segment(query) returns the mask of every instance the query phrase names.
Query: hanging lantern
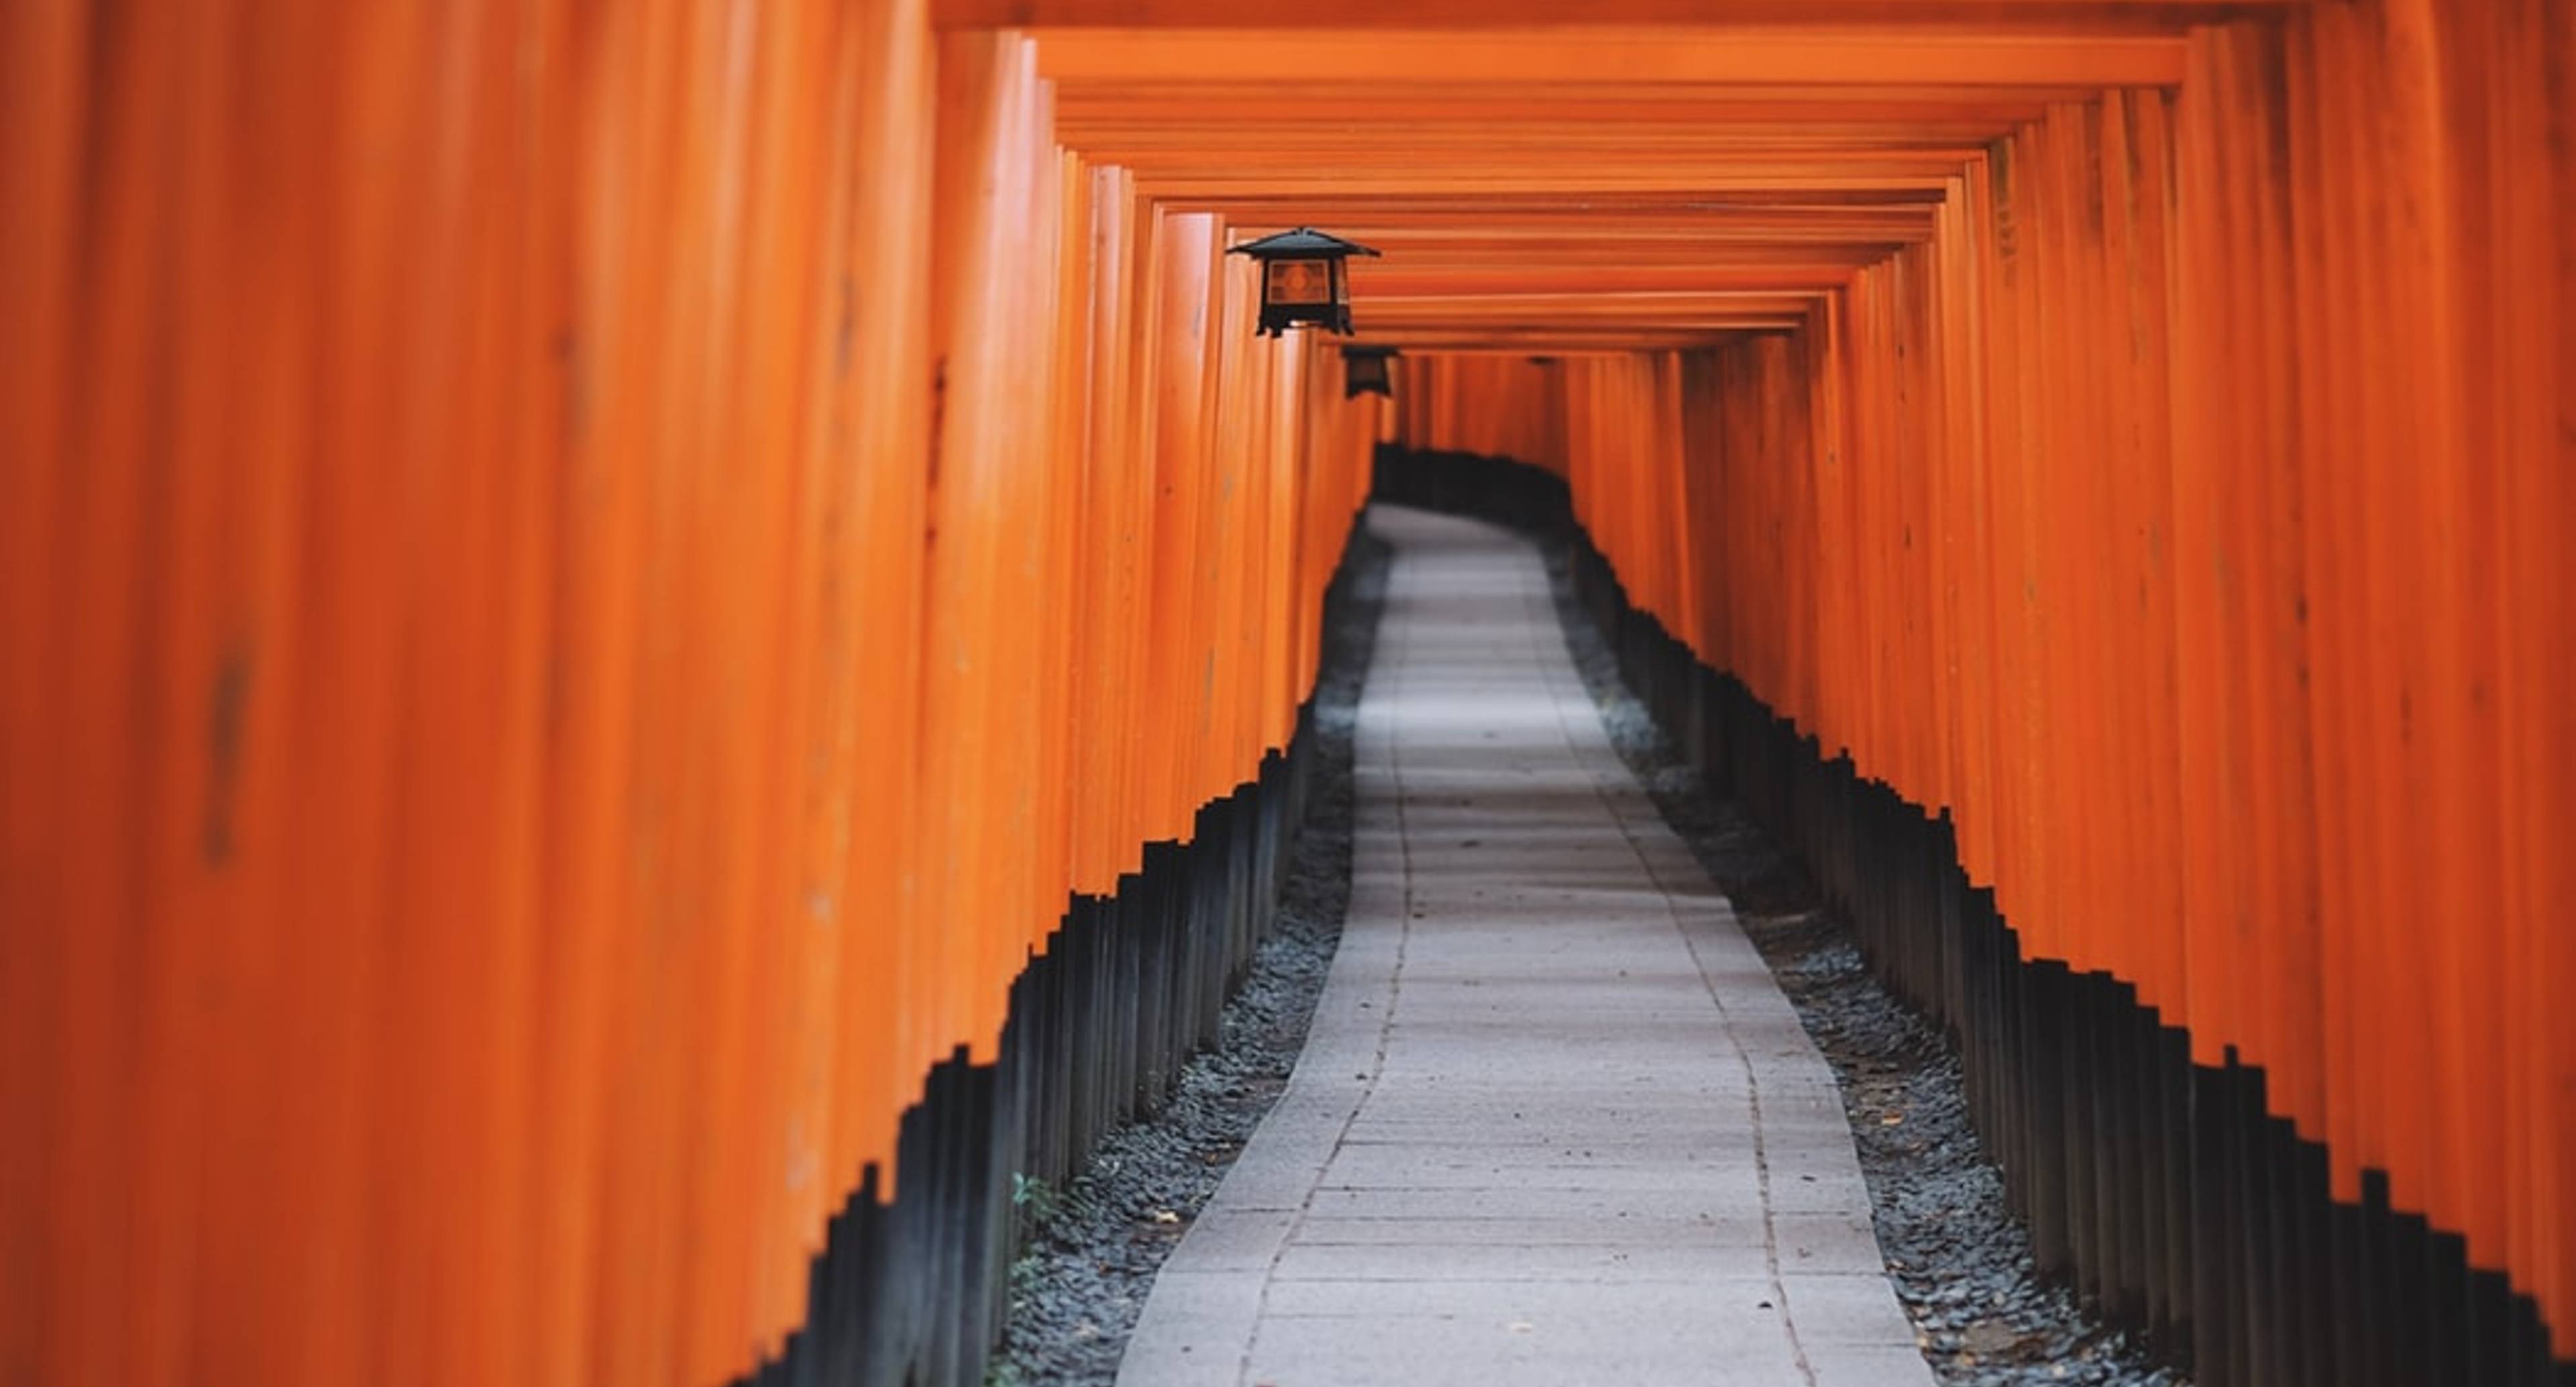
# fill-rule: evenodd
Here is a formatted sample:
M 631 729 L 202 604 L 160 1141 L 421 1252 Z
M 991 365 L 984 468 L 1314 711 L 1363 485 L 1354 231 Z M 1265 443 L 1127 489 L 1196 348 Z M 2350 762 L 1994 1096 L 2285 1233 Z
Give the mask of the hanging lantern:
M 1344 336 L 1352 332 L 1345 260 L 1354 253 L 1377 257 L 1379 251 L 1304 226 L 1232 247 L 1229 253 L 1250 255 L 1262 264 L 1262 294 L 1258 333 L 1279 337 L 1288 326 L 1312 322 Z
M 1353 345 L 1344 347 L 1342 353 L 1345 370 L 1345 399 L 1355 398 L 1362 393 L 1372 393 L 1392 399 L 1390 361 L 1400 353 L 1394 347 Z

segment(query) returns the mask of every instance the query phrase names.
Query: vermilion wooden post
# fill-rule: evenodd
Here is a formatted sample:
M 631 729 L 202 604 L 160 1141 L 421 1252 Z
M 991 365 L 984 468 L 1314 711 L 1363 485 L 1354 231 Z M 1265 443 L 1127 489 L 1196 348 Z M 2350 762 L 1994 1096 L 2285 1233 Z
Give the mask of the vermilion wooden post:
M 808 1324 L 809 1259 L 871 1165 L 882 1198 L 958 1172 L 895 1169 L 898 1123 L 951 1052 L 994 1059 L 1013 984 L 1076 894 L 1104 895 L 1281 747 L 1313 678 L 1317 606 L 1379 437 L 1553 468 L 1642 611 L 1888 795 L 1949 818 L 1960 862 L 2035 955 L 2136 994 L 2210 1066 L 2234 1054 L 2352 1202 L 2377 1171 L 2393 1200 L 2537 1299 L 2563 1355 L 2576 1314 L 2576 1030 L 2562 1005 L 2570 730 L 2567 208 L 2576 27 L 2544 0 L 2065 8 L 2039 33 L 1947 1 L 1692 7 L 1689 33 L 1540 30 L 1534 7 L 1321 4 L 1255 44 L 1197 0 L 477 4 L 16 6 L 0 27 L 0 1071 L 0 1291 L 0 1377 L 42 1383 L 726 1381 Z M 1355 279 L 1362 331 L 1406 350 L 1393 405 L 1340 402 L 1308 345 L 1252 343 L 1226 238 L 1313 219 L 1390 250 Z M 2073 1156 L 2053 1213 L 2088 1267 L 2133 1255 L 2121 1160 Z M 2204 1374 L 2313 1367 L 2314 1344 L 2255 1333 Z M 1243 120 L 1209 126 L 1203 78 L 1224 59 Z M 2252 1296 L 2276 1276 L 2233 1248 L 2223 1286 Z M 2074 1123 L 2127 1120 L 2089 1092 Z

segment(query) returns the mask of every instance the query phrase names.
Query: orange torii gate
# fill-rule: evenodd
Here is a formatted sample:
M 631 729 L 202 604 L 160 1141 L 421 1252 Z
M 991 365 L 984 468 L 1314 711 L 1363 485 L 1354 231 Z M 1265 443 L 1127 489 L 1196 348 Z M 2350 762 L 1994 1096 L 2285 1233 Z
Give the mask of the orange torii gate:
M 1931 814 L 2026 956 L 2131 989 L 2202 1066 L 2250 1069 L 2324 1174 L 2280 1200 L 2384 1201 L 2482 1280 L 2428 1318 L 2425 1366 L 2576 1358 L 2576 1030 L 2555 989 L 2576 971 L 2557 834 L 2576 778 L 2570 561 L 2568 158 L 2576 32 L 2555 0 L 1604 0 L 1584 6 L 1316 0 L 1286 10 L 1191 0 L 37 1 L 0 12 L 0 1132 L 0 1379 L 34 1382 L 727 1382 L 798 1346 L 873 1382 L 977 1376 L 1009 1151 L 1060 1165 L 1180 1047 L 1204 996 L 1159 973 L 1175 1015 L 1108 1067 L 1124 1089 L 1069 1112 L 1021 998 L 1096 929 L 1188 931 L 1259 907 L 1197 883 L 1284 840 L 1321 604 L 1380 441 L 1552 469 L 1635 612 L 1673 640 L 1654 668 L 1716 680 L 1890 805 Z M 1343 400 L 1324 344 L 1251 340 L 1256 285 L 1227 244 L 1306 222 L 1386 250 L 1352 269 L 1360 341 L 1403 348 L 1395 405 Z M 2205 1382 L 2293 1380 L 2351 1343 L 2225 1327 L 2166 1288 L 2136 1313 L 2197 1324 Z M 2091 1232 L 2042 1230 L 2113 1299 L 2134 1289 Z M 2510 1287 L 2541 1346 L 2478 1318 Z

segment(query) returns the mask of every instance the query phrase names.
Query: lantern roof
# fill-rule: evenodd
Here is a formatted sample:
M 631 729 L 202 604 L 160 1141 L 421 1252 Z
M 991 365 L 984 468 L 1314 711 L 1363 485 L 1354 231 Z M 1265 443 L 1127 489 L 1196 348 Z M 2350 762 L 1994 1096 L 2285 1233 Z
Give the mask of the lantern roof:
M 1377 357 L 1384 358 L 1396 357 L 1401 354 L 1397 347 L 1379 344 L 1349 344 L 1343 346 L 1341 350 L 1345 358 Z
M 1300 227 L 1230 247 L 1229 253 L 1247 254 L 1265 260 L 1274 258 L 1360 255 L 1380 256 L 1381 252 L 1373 248 L 1307 227 Z

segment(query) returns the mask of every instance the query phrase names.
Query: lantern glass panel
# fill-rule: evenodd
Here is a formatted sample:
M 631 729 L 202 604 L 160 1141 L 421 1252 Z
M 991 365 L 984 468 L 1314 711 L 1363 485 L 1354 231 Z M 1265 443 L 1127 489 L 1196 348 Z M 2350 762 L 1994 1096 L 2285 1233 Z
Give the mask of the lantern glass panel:
M 1266 267 L 1265 297 L 1271 304 L 1320 305 L 1334 303 L 1333 282 L 1339 276 L 1331 272 L 1337 268 L 1326 260 L 1284 259 L 1269 262 Z
M 1346 398 L 1365 392 L 1391 396 L 1391 379 L 1387 357 L 1376 352 L 1345 356 Z

